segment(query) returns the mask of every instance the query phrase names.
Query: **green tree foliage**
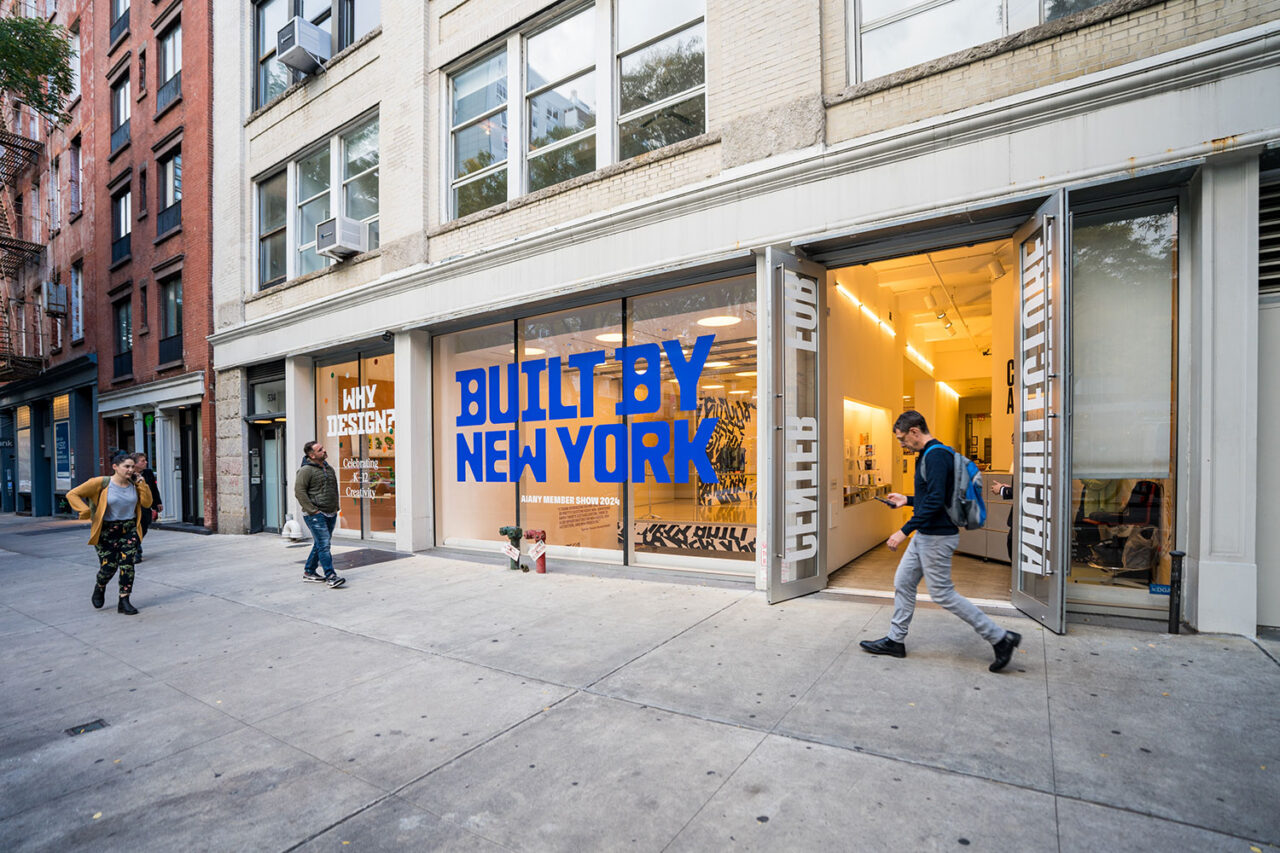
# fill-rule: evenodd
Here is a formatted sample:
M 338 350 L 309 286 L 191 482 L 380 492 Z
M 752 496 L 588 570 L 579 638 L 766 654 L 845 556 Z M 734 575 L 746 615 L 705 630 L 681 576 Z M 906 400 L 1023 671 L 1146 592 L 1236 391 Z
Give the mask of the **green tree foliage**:
M 0 88 L 32 109 L 58 123 L 65 121 L 64 105 L 72 92 L 71 49 L 66 28 L 46 20 L 29 17 L 0 17 Z
M 1050 21 L 1099 5 L 1103 0 L 1045 0 L 1045 20 Z

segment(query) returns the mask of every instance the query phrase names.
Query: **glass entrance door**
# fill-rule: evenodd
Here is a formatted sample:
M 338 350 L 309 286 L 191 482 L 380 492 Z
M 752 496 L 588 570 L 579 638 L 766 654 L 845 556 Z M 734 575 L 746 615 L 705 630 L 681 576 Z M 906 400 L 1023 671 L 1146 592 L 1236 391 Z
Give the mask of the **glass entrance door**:
M 763 564 L 767 565 L 767 599 L 771 604 L 820 590 L 826 586 L 826 506 L 822 492 L 826 457 L 822 339 L 825 322 L 824 269 L 772 248 L 766 250 L 762 317 L 768 324 L 769 382 L 761 401 L 771 441 L 770 478 L 762 489 L 766 535 L 759 538 Z
M 1069 517 L 1069 493 L 1064 486 L 1069 466 L 1068 421 L 1069 355 L 1064 312 L 1067 304 L 1065 192 L 1059 191 L 1014 235 L 1019 261 L 1020 303 L 1016 352 L 1017 372 L 1016 445 L 1014 487 L 1014 551 L 1012 555 L 1012 603 L 1057 634 L 1065 631 L 1065 582 L 1069 553 L 1064 521 Z

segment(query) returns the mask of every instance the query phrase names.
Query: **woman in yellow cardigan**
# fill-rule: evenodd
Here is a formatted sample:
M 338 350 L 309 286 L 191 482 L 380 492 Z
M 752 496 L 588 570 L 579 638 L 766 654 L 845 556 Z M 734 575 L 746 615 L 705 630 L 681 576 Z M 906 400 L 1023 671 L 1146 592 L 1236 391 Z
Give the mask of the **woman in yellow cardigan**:
M 119 601 L 117 609 L 120 614 L 135 615 L 139 612 L 129 601 L 134 579 L 134 565 L 141 539 L 141 514 L 153 504 L 150 490 L 141 475 L 134 471 L 135 463 L 129 453 L 117 452 L 112 458 L 113 474 L 109 477 L 98 477 L 81 484 L 67 494 L 67 501 L 80 515 L 80 519 L 92 519 L 91 535 L 88 542 L 96 547 L 101 566 L 91 600 L 95 609 L 104 606 L 106 585 L 119 570 Z

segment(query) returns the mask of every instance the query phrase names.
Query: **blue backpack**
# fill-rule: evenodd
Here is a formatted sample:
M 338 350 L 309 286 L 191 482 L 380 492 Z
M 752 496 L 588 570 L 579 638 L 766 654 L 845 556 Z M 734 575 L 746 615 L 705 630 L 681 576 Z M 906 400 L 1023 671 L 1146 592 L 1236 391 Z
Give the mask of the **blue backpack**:
M 947 515 L 958 528 L 973 530 L 982 528 L 986 521 L 987 513 L 984 497 L 984 483 L 982 474 L 975 463 L 957 451 L 944 445 L 932 445 L 921 457 L 919 464 L 922 468 L 922 476 L 928 453 L 941 447 L 954 456 L 953 468 L 954 486 L 951 499 L 946 507 Z

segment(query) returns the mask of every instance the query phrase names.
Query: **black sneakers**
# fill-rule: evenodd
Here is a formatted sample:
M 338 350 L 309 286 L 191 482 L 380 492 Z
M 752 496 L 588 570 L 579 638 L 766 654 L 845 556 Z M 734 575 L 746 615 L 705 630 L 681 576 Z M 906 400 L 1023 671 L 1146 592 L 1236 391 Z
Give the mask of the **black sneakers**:
M 898 658 L 906 658 L 905 644 L 886 637 L 874 641 L 866 640 L 860 642 L 860 647 L 868 653 L 880 655 L 887 655 Z
M 303 576 L 304 583 L 305 582 L 319 583 L 324 582 L 325 578 L 318 573 L 313 571 L 304 571 Z
M 1015 648 L 1020 644 L 1021 635 L 1012 631 L 1006 631 L 1004 637 L 993 645 L 995 660 L 989 667 L 990 672 L 999 672 L 1009 663 Z
M 324 580 L 330 589 L 336 589 L 342 587 L 345 583 L 345 579 L 336 575 L 327 576 Z

